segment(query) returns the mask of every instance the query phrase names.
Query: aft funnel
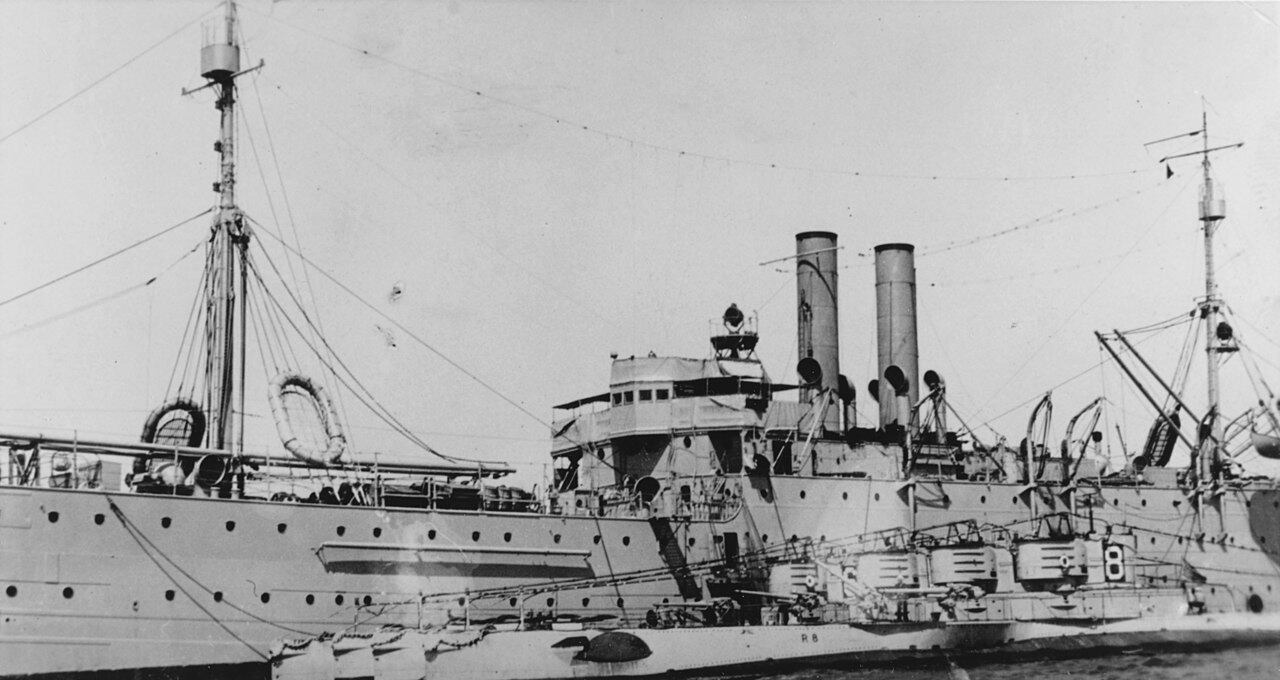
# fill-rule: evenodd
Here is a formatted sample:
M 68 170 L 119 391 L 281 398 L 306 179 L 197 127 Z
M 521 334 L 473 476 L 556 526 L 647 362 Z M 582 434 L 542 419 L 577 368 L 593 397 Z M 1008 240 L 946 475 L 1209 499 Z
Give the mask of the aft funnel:
M 875 246 L 878 365 L 878 377 L 883 380 L 887 378 L 894 391 L 907 399 L 895 398 L 895 394 L 881 394 L 879 400 L 880 417 L 879 422 L 881 428 L 894 423 L 906 428 L 910 422 L 909 406 L 918 402 L 918 357 L 914 255 L 914 246 L 910 244 L 893 243 Z M 886 384 L 880 382 L 881 392 Z
M 797 250 L 796 265 L 798 321 L 798 372 L 802 383 L 800 396 L 802 403 L 811 403 L 817 395 L 825 391 L 836 392 L 839 385 L 837 275 L 837 234 L 818 230 L 796 234 Z M 825 410 L 823 425 L 828 432 L 840 432 L 840 410 L 838 404 L 832 403 Z

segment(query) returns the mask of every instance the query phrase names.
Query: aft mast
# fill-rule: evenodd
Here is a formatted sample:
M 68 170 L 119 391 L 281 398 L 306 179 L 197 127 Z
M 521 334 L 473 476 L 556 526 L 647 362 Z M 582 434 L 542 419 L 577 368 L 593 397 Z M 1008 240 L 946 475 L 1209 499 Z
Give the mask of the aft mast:
M 1205 296 L 1200 305 L 1200 312 L 1205 321 L 1207 368 L 1207 404 L 1206 413 L 1212 450 L 1209 460 L 1201 462 L 1201 479 L 1207 479 L 1214 475 L 1222 456 L 1223 428 L 1219 417 L 1220 385 L 1220 354 L 1231 350 L 1223 344 L 1230 336 L 1224 338 L 1219 329 L 1221 304 L 1215 273 L 1213 240 L 1215 232 L 1225 216 L 1225 199 L 1215 195 L 1208 144 L 1207 116 L 1202 109 L 1202 159 L 1203 181 L 1200 209 L 1200 219 L 1204 224 L 1205 282 Z
M 1221 355 L 1238 350 L 1230 325 L 1223 321 L 1221 312 L 1223 304 L 1217 285 L 1214 256 L 1214 236 L 1226 214 L 1226 203 L 1220 187 L 1216 186 L 1212 176 L 1210 154 L 1217 151 L 1240 147 L 1242 142 L 1210 148 L 1207 127 L 1207 115 L 1202 108 L 1202 128 L 1178 137 L 1199 135 L 1202 139 L 1202 150 L 1165 157 L 1161 162 L 1200 154 L 1203 178 L 1198 218 L 1204 223 L 1205 294 L 1198 306 L 1201 318 L 1205 320 L 1207 379 L 1207 398 L 1206 413 L 1200 427 L 1200 450 L 1196 476 L 1203 482 L 1216 480 L 1220 474 L 1223 460 L 1226 455 L 1224 430 L 1220 416 L 1220 373 Z

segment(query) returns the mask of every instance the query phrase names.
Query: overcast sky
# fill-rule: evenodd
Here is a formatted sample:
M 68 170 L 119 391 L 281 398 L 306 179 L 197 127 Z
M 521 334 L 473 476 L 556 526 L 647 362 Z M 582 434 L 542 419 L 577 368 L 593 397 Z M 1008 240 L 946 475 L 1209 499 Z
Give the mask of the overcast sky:
M 775 381 L 795 380 L 795 291 L 787 264 L 756 264 L 793 253 L 795 232 L 823 228 L 840 234 L 842 371 L 863 387 L 874 372 L 874 301 L 869 249 L 883 242 L 914 242 L 918 249 L 921 366 L 942 372 L 959 413 L 1018 440 L 1034 398 L 1053 387 L 1060 421 L 1102 391 L 1111 401 L 1106 427 L 1139 447 L 1152 414 L 1112 367 L 1087 371 L 1102 358 L 1091 331 L 1139 327 L 1190 310 L 1204 286 L 1196 159 L 1175 160 L 1170 180 L 1158 158 L 1196 148 L 1195 138 L 1144 148 L 1147 141 L 1198 129 L 1204 100 L 1213 143 L 1246 142 L 1213 159 L 1229 203 L 1217 250 L 1222 290 L 1271 384 L 1280 387 L 1280 33 L 1276 3 L 351 3 L 254 0 L 240 5 L 246 65 L 265 59 L 264 69 L 241 79 L 240 205 L 276 233 L 298 233 L 306 255 L 435 348 L 545 421 L 553 404 L 607 390 L 609 353 L 708 356 L 707 336 L 729 302 L 759 314 L 760 354 Z M 213 3 L 0 2 L 0 180 L 0 300 L 198 213 L 215 202 L 217 116 L 209 90 L 183 98 L 179 90 L 197 86 L 201 24 L 221 15 Z M 178 261 L 207 235 L 205 217 L 101 267 L 0 308 L 0 427 L 135 438 L 147 412 L 163 400 L 198 277 L 200 252 Z M 547 427 L 486 390 L 314 273 L 310 279 L 331 344 L 383 402 L 442 451 L 513 461 L 534 475 L 546 460 Z M 352 401 L 345 401 L 360 449 L 413 450 Z M 1184 325 L 1143 341 L 1143 353 L 1171 374 L 1186 333 Z M 1237 413 L 1254 399 L 1237 359 L 1230 360 L 1226 404 Z M 265 368 L 252 352 L 248 412 L 265 416 Z M 268 418 L 249 418 L 250 449 L 279 448 Z M 13 132 L 136 56 L 137 60 L 22 130 Z M 1202 404 L 1203 365 L 1195 366 L 1187 389 Z M 258 236 L 283 270 L 286 256 L 270 236 Z

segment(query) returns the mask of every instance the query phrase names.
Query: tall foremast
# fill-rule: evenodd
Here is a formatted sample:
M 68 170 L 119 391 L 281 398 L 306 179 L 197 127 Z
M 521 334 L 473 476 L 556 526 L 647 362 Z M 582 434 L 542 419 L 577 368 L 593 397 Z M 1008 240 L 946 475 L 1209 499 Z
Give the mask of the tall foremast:
M 235 411 L 243 412 L 245 317 L 245 285 L 247 277 L 245 254 L 249 236 L 235 198 L 235 79 L 240 73 L 240 54 L 236 34 L 236 6 L 228 0 L 221 32 L 216 29 L 201 50 L 201 74 L 216 93 L 215 107 L 220 113 L 220 135 L 214 147 L 219 156 L 219 180 L 213 186 L 219 196 L 219 202 L 212 229 L 205 296 L 208 331 L 206 363 L 206 394 L 210 423 L 207 446 L 224 449 L 236 444 L 235 452 L 240 454 L 243 447 L 243 426 L 238 427 L 239 436 L 236 440 Z M 240 400 L 239 409 L 232 406 L 237 395 Z

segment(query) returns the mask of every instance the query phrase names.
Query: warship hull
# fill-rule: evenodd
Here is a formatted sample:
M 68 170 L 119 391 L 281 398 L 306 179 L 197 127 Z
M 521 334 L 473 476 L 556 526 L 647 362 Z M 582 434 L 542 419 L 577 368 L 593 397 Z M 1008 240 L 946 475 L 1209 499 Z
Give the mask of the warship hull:
M 1027 501 L 1034 495 L 1038 515 L 1074 501 L 1077 520 L 1103 527 L 1125 527 L 1135 535 L 1135 555 L 1144 583 L 1173 585 L 1194 577 L 1209 597 L 1208 614 L 1280 611 L 1280 589 L 1274 546 L 1280 546 L 1280 493 L 1266 485 L 1241 484 L 1208 498 L 1150 484 L 1096 487 L 1089 493 L 1057 487 L 954 481 L 921 483 L 908 495 L 900 481 L 802 477 L 742 478 L 735 492 L 740 503 L 720 517 L 624 518 L 569 514 L 389 509 L 19 487 L 0 488 L 0 673 L 5 677 L 134 669 L 264 664 L 273 640 L 336 630 L 368 630 L 385 625 L 420 626 L 460 614 L 467 591 L 650 571 L 653 576 L 636 582 L 603 581 L 555 594 L 467 603 L 470 615 L 492 617 L 533 611 L 601 618 L 616 626 L 638 626 L 650 606 L 683 600 L 675 550 L 690 562 L 723 559 L 730 534 L 745 553 L 805 535 L 833 539 L 900 527 L 941 525 L 962 517 L 1001 526 L 1032 517 Z M 424 608 L 424 596 L 457 595 L 457 608 Z

